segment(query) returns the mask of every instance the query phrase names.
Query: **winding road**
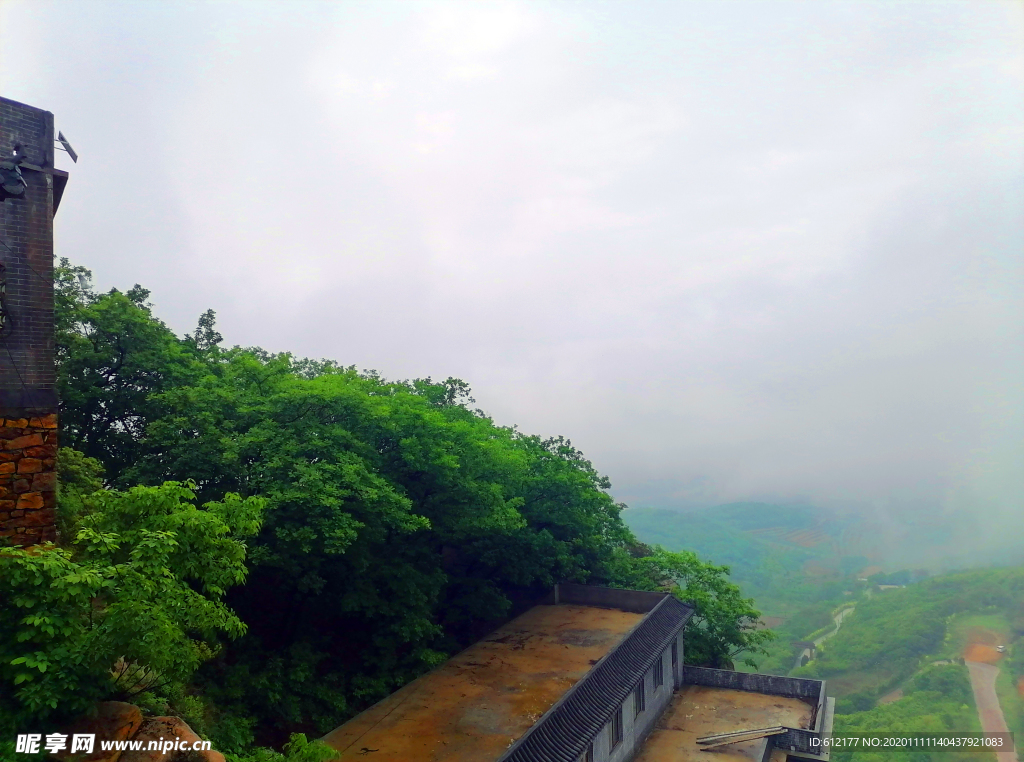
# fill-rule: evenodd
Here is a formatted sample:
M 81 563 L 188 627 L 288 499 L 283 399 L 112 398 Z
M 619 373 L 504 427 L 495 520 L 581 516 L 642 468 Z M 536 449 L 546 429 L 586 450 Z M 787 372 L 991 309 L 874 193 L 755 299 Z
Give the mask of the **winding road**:
M 995 688 L 995 681 L 1000 669 L 993 665 L 981 662 L 967 661 L 971 682 L 982 730 L 987 733 L 1009 733 Z M 1014 751 L 996 752 L 998 762 L 1018 762 L 1018 756 Z
M 834 636 L 839 630 L 844 619 L 855 610 L 855 606 L 850 606 L 839 611 L 833 615 L 833 620 L 836 628 L 828 632 L 813 640 L 816 647 L 829 638 Z M 805 648 L 797 655 L 793 669 L 799 668 L 802 664 L 804 656 L 811 657 L 811 649 Z

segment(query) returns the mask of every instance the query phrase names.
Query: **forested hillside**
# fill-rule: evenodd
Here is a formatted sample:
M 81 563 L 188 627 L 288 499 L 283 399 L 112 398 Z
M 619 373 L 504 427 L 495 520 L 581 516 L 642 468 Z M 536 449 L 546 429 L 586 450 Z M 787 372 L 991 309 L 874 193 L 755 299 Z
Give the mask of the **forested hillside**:
M 897 686 L 916 670 L 926 655 L 940 655 L 953 617 L 982 612 L 1012 612 L 1016 619 L 1024 614 L 1024 568 L 1014 568 L 970 571 L 928 579 L 900 589 L 888 590 L 873 595 L 858 603 L 855 613 L 846 620 L 836 636 L 827 643 L 816 659 L 796 673 L 826 679 L 851 708 L 866 708 L 879 696 Z M 943 655 L 949 658 L 961 657 L 954 651 Z
M 0 547 L 0 738 L 39 720 L 63 721 L 98 699 L 127 698 L 151 712 L 178 714 L 225 751 L 242 754 L 252 743 L 279 746 L 294 732 L 320 735 L 441 661 L 561 580 L 649 589 L 669 586 L 698 609 L 685 657 L 695 663 L 721 665 L 738 653 L 755 654 L 771 634 L 755 628 L 760 615 L 720 569 L 688 553 L 669 553 L 639 543 L 623 522 L 606 478 L 565 438 L 541 438 L 496 423 L 474 407 L 467 384 L 457 379 L 390 381 L 375 372 L 252 349 L 222 348 L 211 311 L 203 315 L 195 332 L 180 339 L 155 317 L 142 287 L 96 295 L 88 287 L 89 272 L 64 262 L 56 271 L 60 415 L 60 547 L 44 554 Z
M 939 665 L 926 668 L 908 684 L 899 700 L 883 704 L 865 711 L 846 715 L 837 713 L 834 730 L 839 733 L 874 733 L 885 732 L 915 734 L 952 732 L 981 732 L 966 668 L 960 665 Z M 839 750 L 833 752 L 835 762 L 891 762 L 908 758 L 906 752 L 871 752 Z M 971 760 L 990 762 L 991 755 L 945 751 L 941 753 L 917 752 L 913 754 L 914 762 L 967 762 Z

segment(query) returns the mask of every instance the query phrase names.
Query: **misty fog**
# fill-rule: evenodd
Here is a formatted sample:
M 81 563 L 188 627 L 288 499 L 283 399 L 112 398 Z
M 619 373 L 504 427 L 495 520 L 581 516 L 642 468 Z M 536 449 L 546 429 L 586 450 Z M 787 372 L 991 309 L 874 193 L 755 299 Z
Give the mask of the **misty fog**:
M 1005 528 L 1024 519 L 1024 13 L 1020 3 L 591 3 L 155 4 L 5 0 L 0 7 L 0 81 L 4 96 L 50 109 L 80 156 L 56 221 L 56 252 L 92 269 L 99 288 L 146 286 L 157 315 L 182 334 L 210 307 L 227 342 L 338 360 L 394 378 L 457 376 L 471 383 L 478 404 L 499 422 L 543 435 L 567 434 L 612 481 L 615 498 L 636 506 L 692 508 L 745 499 L 805 503 L 899 521 L 908 516 L 943 516 L 979 542 L 1020 543 Z

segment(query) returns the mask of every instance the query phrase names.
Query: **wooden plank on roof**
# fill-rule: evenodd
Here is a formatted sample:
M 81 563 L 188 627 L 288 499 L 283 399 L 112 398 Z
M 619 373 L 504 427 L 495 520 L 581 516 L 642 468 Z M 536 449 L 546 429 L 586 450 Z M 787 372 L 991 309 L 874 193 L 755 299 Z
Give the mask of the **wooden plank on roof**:
M 774 735 L 779 735 L 786 732 L 786 728 L 782 726 L 764 728 L 741 730 L 707 736 L 696 739 L 696 743 L 707 749 L 729 744 L 748 741 Z

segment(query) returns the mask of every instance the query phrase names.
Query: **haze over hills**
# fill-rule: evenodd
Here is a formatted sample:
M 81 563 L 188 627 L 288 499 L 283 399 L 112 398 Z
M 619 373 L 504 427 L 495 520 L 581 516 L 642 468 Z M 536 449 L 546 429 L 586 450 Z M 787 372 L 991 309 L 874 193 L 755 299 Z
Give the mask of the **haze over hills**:
M 917 569 L 920 575 L 971 567 L 1024 562 L 1024 539 L 1017 532 L 1004 532 L 1002 543 L 993 542 L 972 517 L 960 512 L 936 516 L 921 512 L 892 517 L 882 513 L 841 512 L 805 505 L 742 502 L 689 511 L 632 507 L 623 513 L 626 522 L 642 541 L 675 550 L 694 550 L 699 556 L 730 567 L 733 578 L 771 614 L 775 603 L 813 596 L 835 597 L 850 580 L 885 572 Z

